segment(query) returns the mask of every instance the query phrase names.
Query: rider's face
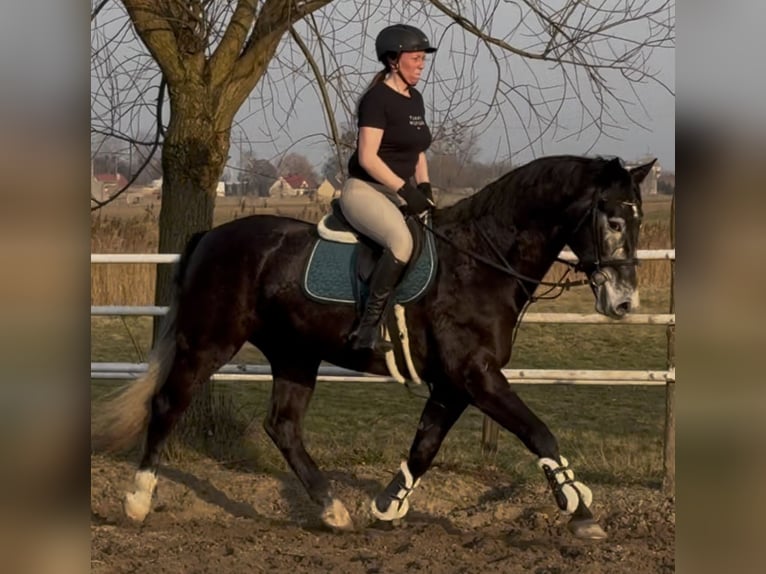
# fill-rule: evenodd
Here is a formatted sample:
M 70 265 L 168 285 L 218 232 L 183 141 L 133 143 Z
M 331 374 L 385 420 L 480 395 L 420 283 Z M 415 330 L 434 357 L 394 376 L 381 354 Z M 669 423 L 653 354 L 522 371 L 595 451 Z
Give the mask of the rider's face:
M 400 55 L 398 62 L 399 71 L 406 81 L 411 85 L 415 85 L 419 80 L 425 66 L 426 58 L 426 54 L 423 50 L 418 52 L 405 52 Z

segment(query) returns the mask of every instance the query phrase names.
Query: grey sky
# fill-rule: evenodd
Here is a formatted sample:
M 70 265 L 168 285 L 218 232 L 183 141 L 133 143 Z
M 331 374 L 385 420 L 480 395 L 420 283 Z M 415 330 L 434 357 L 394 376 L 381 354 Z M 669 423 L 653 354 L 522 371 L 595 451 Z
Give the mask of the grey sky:
M 419 84 L 427 103 L 438 109 L 428 118 L 433 127 L 447 112 L 446 99 L 453 93 L 479 92 L 458 99 L 449 113 L 460 118 L 484 113 L 490 116 L 475 128 L 479 134 L 480 160 L 491 161 L 512 155 L 513 163 L 523 163 L 537 156 L 560 153 L 618 155 L 629 161 L 647 156 L 658 157 L 665 170 L 675 170 L 675 97 L 660 85 L 649 80 L 631 87 L 614 73 L 614 86 L 618 96 L 635 102 L 626 110 L 643 128 L 630 123 L 620 110 L 613 108 L 619 119 L 608 136 L 599 136 L 593 128 L 576 137 L 582 117 L 580 103 L 572 101 L 565 102 L 559 112 L 557 133 L 549 133 L 532 149 L 524 149 L 530 140 L 521 120 L 525 117 L 531 134 L 536 135 L 536 126 L 528 121 L 528 107 L 520 96 L 488 106 L 498 75 L 497 66 L 481 43 L 432 9 L 411 9 L 406 5 L 393 15 L 381 11 L 365 14 L 355 22 L 345 22 L 342 33 L 329 33 L 338 28 L 339 13 L 346 17 L 349 6 L 359 5 L 349 0 L 337 0 L 317 15 L 320 28 L 328 34 L 323 40 L 345 68 L 345 84 L 357 87 L 348 89 L 349 94 L 357 95 L 380 67 L 374 60 L 374 35 L 385 25 L 400 21 L 422 27 L 440 48 L 430 61 L 425 80 Z M 262 157 L 275 157 L 293 142 L 300 141 L 294 148 L 319 165 L 329 152 L 325 137 L 310 134 L 328 133 L 320 102 L 312 83 L 292 77 L 293 89 L 286 89 L 282 99 L 291 101 L 292 91 L 300 94 L 290 114 L 270 108 L 258 110 L 259 94 L 270 94 L 284 84 L 271 85 L 270 81 L 262 81 L 254 92 L 254 99 L 240 114 L 245 141 L 262 142 L 276 138 L 275 144 L 253 143 L 253 152 Z M 532 97 L 552 97 L 561 81 L 548 62 L 532 62 L 513 55 L 500 71 L 500 77 L 512 85 L 543 84 L 547 90 Z M 481 30 L 498 37 L 509 37 L 509 43 L 535 51 L 537 40 L 530 31 L 509 33 L 520 17 L 509 3 L 501 3 L 498 9 Z M 670 90 L 675 91 L 675 49 L 657 49 L 648 53 L 648 68 Z M 286 37 L 279 62 L 269 68 L 269 77 L 283 75 L 286 64 L 301 59 L 302 55 L 290 48 L 291 41 Z M 643 40 L 644 25 L 638 24 L 624 30 L 621 34 Z M 272 130 L 274 117 L 286 122 L 286 130 Z M 335 105 L 339 123 L 351 119 L 339 106 Z M 233 142 L 238 140 L 241 129 L 235 129 Z M 495 5 L 487 1 L 480 4 Z
M 670 171 L 675 170 L 675 97 L 653 81 L 630 85 L 616 74 L 605 71 L 617 96 L 633 102 L 623 111 L 612 103 L 611 110 L 617 117 L 609 131 L 613 137 L 599 135 L 593 127 L 576 137 L 583 116 L 581 103 L 571 99 L 560 104 L 556 132 L 549 131 L 530 149 L 527 143 L 539 133 L 539 126 L 531 119 L 525 97 L 552 102 L 545 113 L 553 113 L 562 98 L 560 74 L 550 64 L 512 56 L 498 66 L 484 45 L 425 2 L 361 2 L 354 0 L 336 0 L 315 15 L 322 40 L 322 49 L 301 21 L 296 27 L 320 63 L 329 61 L 328 72 L 342 78 L 342 97 L 337 97 L 337 79 L 331 83 L 330 90 L 337 121 L 341 124 L 352 120 L 348 109 L 379 67 L 374 58 L 374 35 L 387 23 L 406 22 L 422 27 L 440 49 L 429 62 L 424 80 L 418 85 L 431 109 L 428 119 L 433 128 L 447 116 L 463 120 L 485 118 L 474 127 L 479 136 L 479 158 L 488 161 L 510 157 L 517 165 L 538 156 L 559 153 L 618 155 L 629 161 L 649 156 L 658 157 L 663 168 Z M 232 132 L 231 166 L 237 166 L 240 151 L 252 151 L 259 157 L 273 160 L 290 150 L 305 154 L 319 168 L 330 151 L 326 136 L 329 132 L 316 85 L 300 51 L 288 33 L 283 40 L 275 60 L 237 116 L 237 124 Z M 480 12 L 495 5 L 495 0 L 484 0 L 467 5 L 482 31 L 503 38 L 516 47 L 539 52 L 542 35 L 516 6 L 502 2 L 491 15 Z M 648 68 L 666 87 L 675 92 L 675 49 L 647 50 Z M 516 90 L 507 99 L 491 102 L 498 78 Z M 620 34 L 640 40 L 646 36 L 645 24 L 634 24 Z M 144 48 L 133 41 L 120 47 L 119 52 L 132 54 Z M 587 79 L 583 75 L 577 76 L 587 103 L 593 108 L 593 98 L 588 98 Z M 111 14 L 114 30 L 125 24 Z M 631 125 L 626 112 L 642 126 Z M 142 120 L 144 132 L 150 126 Z

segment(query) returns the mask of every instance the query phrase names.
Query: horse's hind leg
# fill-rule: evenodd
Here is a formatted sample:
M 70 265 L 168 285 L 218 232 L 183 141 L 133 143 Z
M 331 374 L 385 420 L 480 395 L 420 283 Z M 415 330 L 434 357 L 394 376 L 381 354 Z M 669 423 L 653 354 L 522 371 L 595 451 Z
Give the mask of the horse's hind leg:
M 567 460 L 560 456 L 557 440 L 542 420 L 537 417 L 511 388 L 499 368 L 488 367 L 485 363 L 470 369 L 466 387 L 474 404 L 485 414 L 518 437 L 530 451 L 539 457 L 538 464 L 544 472 L 559 507 L 563 512 L 572 516 L 569 525 L 570 529 L 578 537 L 596 539 L 605 538 L 606 534 L 594 519 L 589 507 L 592 501 L 592 495 L 590 489 L 580 482 L 574 480 L 574 473 L 569 467 Z
M 269 411 L 263 427 L 303 485 L 312 500 L 322 507 L 321 519 L 326 525 L 336 529 L 346 530 L 354 528 L 345 506 L 331 495 L 329 483 L 325 476 L 305 449 L 302 434 L 302 423 L 315 386 L 320 360 L 284 360 L 272 361 L 273 385 Z
M 151 410 L 144 449 L 134 480 L 134 490 L 126 494 L 124 508 L 126 515 L 136 521 L 143 521 L 151 509 L 152 498 L 157 484 L 157 475 L 163 447 L 170 433 L 188 407 L 195 391 L 235 354 L 239 347 L 235 345 L 227 345 L 223 347 L 212 347 L 198 352 L 177 350 L 164 383 L 151 400 Z
M 408 460 L 401 463 L 400 469 L 388 485 L 371 503 L 371 509 L 374 516 L 380 520 L 389 521 L 404 517 L 409 509 L 408 498 L 432 463 L 446 435 L 463 412 L 468 404 L 468 396 L 451 388 L 436 387 L 425 404 L 414 440 L 410 449 Z

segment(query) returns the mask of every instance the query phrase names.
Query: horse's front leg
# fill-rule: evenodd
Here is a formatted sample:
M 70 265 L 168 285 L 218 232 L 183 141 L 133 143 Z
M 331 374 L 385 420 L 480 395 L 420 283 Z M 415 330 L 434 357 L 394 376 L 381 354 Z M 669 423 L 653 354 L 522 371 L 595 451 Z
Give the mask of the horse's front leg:
M 578 538 L 601 539 L 606 537 L 606 533 L 594 519 L 590 509 L 592 494 L 588 487 L 576 480 L 567 460 L 560 455 L 557 440 L 545 424 L 535 415 L 512 389 L 498 366 L 492 364 L 491 360 L 474 361 L 467 371 L 466 388 L 473 403 L 484 413 L 506 429 L 515 434 L 532 453 L 539 457 L 538 464 L 547 478 L 557 504 L 563 513 L 571 516 L 568 527 Z
M 407 461 L 402 461 L 399 470 L 388 485 L 372 502 L 371 506 L 373 515 L 380 520 L 389 521 L 400 519 L 405 516 L 409 509 L 408 498 L 432 463 L 446 435 L 460 416 L 468 404 L 468 396 L 453 389 L 436 387 L 425 405 Z

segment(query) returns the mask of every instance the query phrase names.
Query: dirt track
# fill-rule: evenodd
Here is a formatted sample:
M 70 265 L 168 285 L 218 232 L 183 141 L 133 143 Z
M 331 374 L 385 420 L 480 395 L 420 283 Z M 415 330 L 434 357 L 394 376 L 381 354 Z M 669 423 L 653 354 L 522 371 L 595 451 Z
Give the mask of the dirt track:
M 363 467 L 330 474 L 337 494 L 346 505 L 355 522 L 356 532 L 339 534 L 323 529 L 313 506 L 291 473 L 279 477 L 223 468 L 213 462 L 168 468 L 161 477 L 153 511 L 140 527 L 123 518 L 120 497 L 132 480 L 132 465 L 94 456 L 91 467 L 92 573 L 214 573 L 290 572 L 383 573 L 396 572 L 457 573 L 529 572 L 538 573 L 639 573 L 674 572 L 675 514 L 673 503 L 654 490 L 638 487 L 621 488 L 593 485 L 595 514 L 611 538 L 602 542 L 585 542 L 573 539 L 555 508 L 542 479 L 534 486 L 515 488 L 499 475 L 472 476 L 434 468 L 411 497 L 412 509 L 402 525 L 393 528 L 376 525 L 368 510 L 370 496 L 381 490 L 396 468 Z

